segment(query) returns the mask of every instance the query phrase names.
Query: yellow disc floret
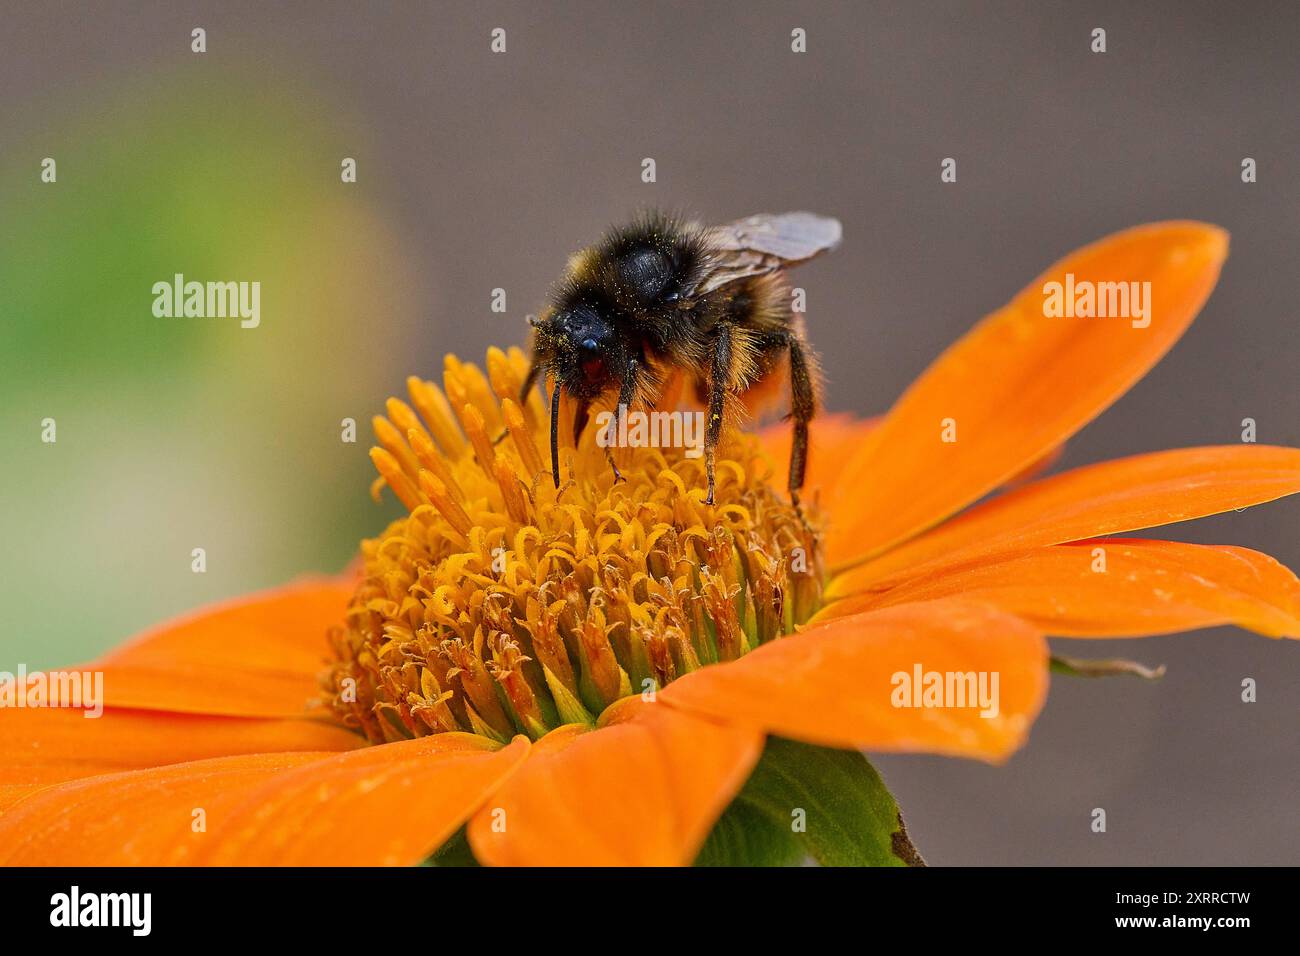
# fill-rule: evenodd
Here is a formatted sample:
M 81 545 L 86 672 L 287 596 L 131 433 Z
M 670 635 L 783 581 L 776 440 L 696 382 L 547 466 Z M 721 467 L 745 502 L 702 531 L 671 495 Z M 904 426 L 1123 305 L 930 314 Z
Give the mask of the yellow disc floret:
M 555 488 L 544 456 L 549 429 L 546 408 L 536 391 L 518 403 L 527 363 L 521 352 L 492 350 L 487 355 L 488 373 L 448 356 L 443 388 L 416 378 L 408 379 L 409 403 L 394 398 L 374 424 L 379 443 L 370 453 L 380 476 L 373 490 L 390 487 L 409 512 L 362 546 L 363 575 L 342 625 L 330 635 L 336 660 L 323 677 L 327 704 L 342 721 L 377 743 L 448 731 L 471 732 L 504 741 L 521 732 L 534 739 L 563 724 L 590 723 L 612 702 L 631 693 L 646 694 L 703 665 L 730 660 L 791 630 L 817 610 L 824 578 L 813 529 L 769 483 L 773 469 L 752 434 L 729 434 L 719 450 L 716 504 L 706 506 L 703 461 L 690 447 L 618 448 L 617 461 L 624 480 L 617 481 L 591 425 L 577 447 L 564 449 L 561 487 Z M 572 435 L 574 410 L 561 405 L 561 435 Z

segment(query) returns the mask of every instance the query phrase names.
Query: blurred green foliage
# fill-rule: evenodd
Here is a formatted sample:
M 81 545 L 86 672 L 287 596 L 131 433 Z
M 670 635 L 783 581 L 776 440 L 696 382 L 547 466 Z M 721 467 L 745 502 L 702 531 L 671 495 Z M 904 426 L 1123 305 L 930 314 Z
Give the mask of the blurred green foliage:
M 368 420 L 399 375 L 387 365 L 410 347 L 383 317 L 410 313 L 412 285 L 396 239 L 361 186 L 340 184 L 339 161 L 358 150 L 359 133 L 313 123 L 315 93 L 259 86 L 254 77 L 232 73 L 195 82 L 157 75 L 87 101 L 29 104 L 0 160 L 0 527 L 5 547 L 0 554 L 0 670 L 71 663 L 99 653 L 132 633 L 199 604 L 280 582 L 305 571 L 337 571 L 354 551 L 359 537 L 377 531 L 391 514 L 369 501 Z M 179 273 L 196 280 L 261 282 L 261 327 L 241 330 L 238 318 L 155 318 L 151 287 Z M 57 183 L 41 182 L 41 161 L 48 155 L 57 161 Z M 340 421 L 357 420 L 357 444 L 342 443 Z M 207 572 L 191 571 L 192 549 L 206 550 Z M 57 442 L 41 442 L 41 422 L 55 419 Z

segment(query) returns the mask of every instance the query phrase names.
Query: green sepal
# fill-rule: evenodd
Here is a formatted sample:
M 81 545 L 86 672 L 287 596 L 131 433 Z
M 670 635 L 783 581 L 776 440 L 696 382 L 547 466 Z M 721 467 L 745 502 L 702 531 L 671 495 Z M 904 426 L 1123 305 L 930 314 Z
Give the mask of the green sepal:
M 546 682 L 554 700 L 561 724 L 594 724 L 595 719 L 581 702 L 551 670 L 543 664 L 543 671 Z
M 580 638 L 577 642 L 579 661 L 578 690 L 581 703 L 591 713 L 598 714 L 615 701 L 631 694 L 631 683 L 627 673 L 616 659 L 615 663 L 619 671 L 619 682 L 618 689 L 611 700 L 605 701 L 591 674 L 591 663 L 583 642 Z
M 733 545 L 732 551 L 734 572 L 739 586 L 737 593 L 734 599 L 736 607 L 737 619 L 741 630 L 745 632 L 751 636 L 750 646 L 757 644 L 752 638 L 755 631 L 755 623 L 751 618 L 746 605 L 746 599 L 750 592 L 746 565 L 738 547 Z
M 517 732 L 528 736 L 531 741 L 537 741 L 551 729 L 543 720 L 522 715 L 518 712 L 506 694 L 498 687 L 498 698 L 506 714 Z
M 380 703 L 375 705 L 375 711 L 381 719 L 381 729 L 387 743 L 411 739 L 414 735 L 403 721 L 398 707 L 389 703 Z
M 590 673 L 591 666 L 584 642 L 581 637 L 577 640 L 578 662 L 578 675 L 577 682 L 580 701 L 587 711 L 598 714 L 603 710 L 605 704 Z
M 657 682 L 643 640 L 636 636 L 629 636 L 629 645 L 628 666 L 625 670 L 629 678 L 629 685 L 644 691 L 646 680 L 654 681 L 657 688 Z
M 507 739 L 488 724 L 480 717 L 472 704 L 466 701 L 465 707 L 474 732 L 503 744 L 508 743 Z

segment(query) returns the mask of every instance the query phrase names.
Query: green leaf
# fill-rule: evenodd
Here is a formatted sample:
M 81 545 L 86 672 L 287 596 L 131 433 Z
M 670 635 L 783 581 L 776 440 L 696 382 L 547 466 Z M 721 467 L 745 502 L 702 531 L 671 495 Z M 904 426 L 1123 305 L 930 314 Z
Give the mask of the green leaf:
M 735 800 L 727 809 L 711 831 L 694 864 L 698 867 L 792 866 L 800 863 L 805 856 L 805 849 L 790 828 L 753 805 L 742 800 Z
M 435 867 L 479 867 L 478 863 L 474 856 L 467 839 L 466 828 L 462 827 L 452 836 L 427 860 L 421 865 Z
M 1157 680 L 1164 676 L 1166 669 L 1164 665 L 1151 668 L 1134 661 L 1123 659 L 1093 659 L 1075 658 L 1053 655 L 1050 660 L 1050 668 L 1051 672 L 1080 677 L 1101 677 L 1121 675 L 1132 675 L 1147 680 Z
M 753 807 L 794 835 L 806 853 L 824 866 L 921 866 L 925 864 L 909 838 L 896 802 L 869 761 L 860 752 L 832 749 L 774 737 L 769 738 L 763 756 L 735 802 Z

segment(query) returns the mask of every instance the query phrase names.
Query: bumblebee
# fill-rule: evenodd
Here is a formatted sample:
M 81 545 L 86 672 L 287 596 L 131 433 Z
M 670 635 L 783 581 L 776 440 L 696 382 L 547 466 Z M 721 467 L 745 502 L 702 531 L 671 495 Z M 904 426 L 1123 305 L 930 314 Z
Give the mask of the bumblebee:
M 592 405 L 616 399 L 610 434 L 616 433 L 621 415 L 634 408 L 654 409 L 675 402 L 687 386 L 706 409 L 704 447 L 709 504 L 714 503 L 714 454 L 723 429 L 767 402 L 783 378 L 788 378 L 793 436 L 788 478 L 790 497 L 797 508 L 807 460 L 808 426 L 817 409 L 820 380 L 816 357 L 806 342 L 802 320 L 794 311 L 785 271 L 837 246 L 842 233 L 839 221 L 804 212 L 753 216 L 723 226 L 704 227 L 654 211 L 607 233 L 598 243 L 573 255 L 547 306 L 533 322 L 531 366 L 521 393 L 525 399 L 540 377 L 553 378 L 550 400 L 550 444 L 553 481 L 560 487 L 558 436 L 561 393 L 575 402 L 574 443 L 586 428 Z M 609 447 L 605 449 L 617 481 L 621 478 Z

